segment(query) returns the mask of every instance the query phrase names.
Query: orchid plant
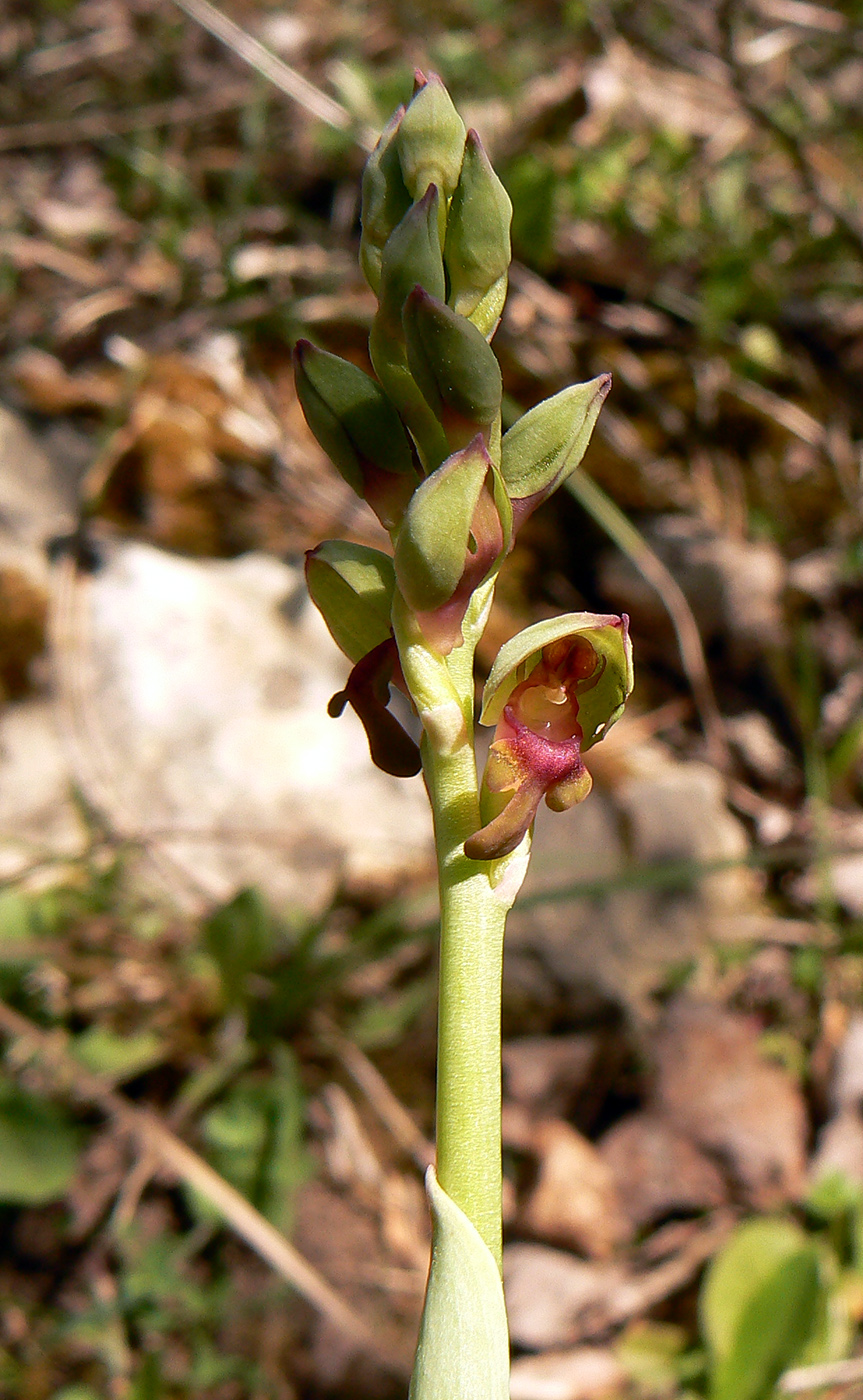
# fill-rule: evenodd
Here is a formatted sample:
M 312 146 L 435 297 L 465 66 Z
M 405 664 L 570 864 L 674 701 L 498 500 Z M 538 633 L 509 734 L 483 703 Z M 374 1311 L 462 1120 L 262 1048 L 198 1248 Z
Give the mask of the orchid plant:
M 370 506 L 392 539 L 392 554 L 344 541 L 325 541 L 307 555 L 308 590 L 352 668 L 344 688 L 329 704 L 333 716 L 350 704 L 364 725 L 374 763 L 390 774 L 407 777 L 423 771 L 433 812 L 441 908 L 437 1085 L 436 1165 L 426 1179 L 433 1220 L 432 1259 L 411 1391 L 413 1400 L 507 1400 L 509 1371 L 508 1336 L 502 1287 L 500 994 L 504 924 L 526 871 L 539 801 L 559 812 L 586 798 L 592 783 L 583 756 L 619 717 L 633 682 L 626 617 L 575 613 L 532 624 L 502 647 L 485 684 L 479 722 L 496 728 L 480 785 L 475 750 L 475 650 L 489 616 L 496 579 L 520 526 L 580 463 L 611 381 L 609 374 L 566 389 L 532 409 L 501 434 L 501 372 L 491 343 L 505 300 L 510 260 L 510 203 L 475 131 L 467 131 L 439 77 L 417 74 L 413 100 L 394 114 L 365 166 L 362 191 L 361 267 L 379 303 L 368 345 L 375 378 L 356 365 L 301 339 L 294 350 L 297 392 L 310 428 L 346 481 Z M 422 726 L 418 745 L 388 708 L 393 685 L 408 697 Z

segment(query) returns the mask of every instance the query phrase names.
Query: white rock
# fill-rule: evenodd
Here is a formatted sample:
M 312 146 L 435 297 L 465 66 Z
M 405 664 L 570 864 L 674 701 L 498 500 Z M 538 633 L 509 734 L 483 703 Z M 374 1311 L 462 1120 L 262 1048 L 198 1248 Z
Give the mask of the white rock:
M 857 1015 L 851 1019 L 836 1058 L 831 1089 L 831 1098 L 836 1109 L 859 1108 L 863 1103 L 863 1016 Z
M 511 1368 L 510 1389 L 511 1400 L 589 1400 L 618 1393 L 627 1383 L 627 1373 L 609 1348 L 584 1346 L 565 1351 L 548 1352 L 535 1356 L 524 1356 L 515 1360 Z
M 846 1106 L 824 1126 L 819 1134 L 815 1152 L 809 1166 L 808 1180 L 811 1186 L 817 1186 L 822 1179 L 838 1172 L 857 1183 L 863 1184 L 863 1122 L 856 1107 Z
M 56 728 L 52 706 L 44 700 L 32 700 L 4 708 L 0 714 L 0 880 L 15 877 L 47 858 L 45 873 L 50 873 L 56 857 L 79 857 L 86 847 L 88 838 L 79 813 L 72 801 L 69 766 Z
M 151 834 L 150 848 L 176 873 L 178 890 L 194 900 L 222 899 L 246 884 L 255 884 L 277 902 L 311 911 L 324 907 L 339 883 L 386 885 L 425 865 L 430 851 L 430 820 L 421 781 L 393 779 L 372 767 L 364 732 L 351 712 L 336 721 L 327 716 L 327 700 L 344 684 L 347 666 L 306 597 L 300 572 L 262 554 L 229 561 L 181 559 L 138 542 L 109 545 L 102 570 L 75 583 L 71 625 L 59 672 L 65 708 L 72 716 L 74 778 L 117 831 L 130 837 Z
M 585 1317 L 595 1311 L 604 1319 L 610 1294 L 620 1287 L 625 1277 L 624 1271 L 613 1263 L 587 1263 L 566 1252 L 539 1244 L 515 1243 L 504 1250 L 504 1284 L 512 1341 L 518 1346 L 537 1351 L 568 1345 L 578 1337 Z

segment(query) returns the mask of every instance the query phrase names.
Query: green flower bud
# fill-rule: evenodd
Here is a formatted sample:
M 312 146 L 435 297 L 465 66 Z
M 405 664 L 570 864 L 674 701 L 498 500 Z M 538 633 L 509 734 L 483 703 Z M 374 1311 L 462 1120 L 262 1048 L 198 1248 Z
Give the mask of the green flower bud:
M 366 279 L 374 292 L 378 292 L 380 286 L 382 252 L 388 238 L 410 207 L 412 201 L 404 182 L 395 138 L 406 109 L 402 106 L 395 113 L 385 127 L 377 144 L 367 161 L 363 172 L 362 187 L 360 261 Z
M 373 365 L 382 384 L 415 439 L 427 470 L 434 470 L 450 453 L 446 436 L 411 375 L 407 362 L 402 314 L 406 299 L 417 285 L 442 301 L 445 295 L 445 279 L 437 221 L 439 197 L 436 186 L 430 186 L 422 198 L 408 212 L 391 235 L 383 252 L 379 309 L 372 326 L 369 345 Z
M 397 412 L 379 384 L 355 364 L 312 345 L 308 340 L 299 340 L 294 351 L 295 377 L 298 396 L 310 429 L 348 484 L 370 505 L 386 528 L 392 529 L 400 519 L 418 479 L 410 443 Z
M 398 587 L 409 606 L 418 614 L 420 625 L 430 645 L 444 655 L 462 642 L 461 624 L 473 593 L 490 577 L 507 552 L 511 541 L 511 509 L 503 485 L 480 434 L 465 448 L 449 457 L 414 493 L 396 540 L 394 562 Z
M 375 321 L 398 342 L 403 342 L 402 312 L 408 296 L 416 285 L 441 300 L 445 300 L 445 277 L 438 225 L 439 192 L 437 186 L 431 184 L 421 198 L 409 210 L 391 234 L 383 251 L 378 315 Z
M 501 373 L 495 354 L 479 330 L 468 320 L 417 286 L 406 300 L 403 314 L 408 366 L 414 379 L 445 431 L 450 448 L 457 449 L 465 446 L 480 432 L 488 439 L 492 425 L 500 414 L 502 392 Z
M 506 296 L 507 274 L 511 259 L 510 230 L 512 207 L 505 189 L 493 170 L 477 133 L 471 129 L 467 135 L 462 170 L 449 207 L 444 256 L 450 287 L 449 301 L 455 310 L 469 318 L 485 336 L 490 335 L 500 316 Z
M 571 386 L 541 403 L 522 416 L 502 438 L 501 472 L 513 505 L 515 530 L 575 469 L 583 457 L 602 404 L 611 386 L 611 375 L 604 374 L 589 382 Z
M 481 723 L 497 725 L 484 776 L 481 803 L 485 825 L 464 844 L 467 856 L 479 860 L 499 859 L 515 851 L 529 831 L 542 797 L 553 811 L 564 811 L 587 796 L 593 784 L 581 754 L 601 739 L 621 714 L 634 682 L 627 618 L 580 613 L 549 619 L 526 629 L 502 647 L 485 685 Z
M 466 137 L 465 126 L 440 78 L 432 73 L 417 89 L 403 116 L 395 138 L 405 185 L 415 200 L 422 196 L 430 184 L 436 185 L 445 199 L 449 199 L 456 187 L 461 169 Z M 418 83 L 423 76 L 418 74 Z
M 309 594 L 320 612 L 335 642 L 353 664 L 391 636 L 391 614 L 395 583 L 393 560 L 387 555 L 372 548 L 339 540 L 330 540 L 322 543 L 306 555 L 305 573 Z

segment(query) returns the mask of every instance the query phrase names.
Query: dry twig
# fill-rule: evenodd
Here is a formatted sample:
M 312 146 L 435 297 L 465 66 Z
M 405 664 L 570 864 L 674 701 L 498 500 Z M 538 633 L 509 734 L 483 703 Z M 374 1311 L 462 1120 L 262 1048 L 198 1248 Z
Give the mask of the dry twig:
M 412 1117 L 393 1093 L 386 1081 L 368 1057 L 352 1042 L 342 1035 L 328 1018 L 321 1016 L 317 1018 L 317 1026 L 328 1049 L 332 1051 L 357 1086 L 361 1090 L 380 1121 L 401 1148 L 423 1172 L 435 1161 L 435 1149 L 418 1128 Z
M 349 130 L 354 126 L 354 119 L 346 108 L 316 87 L 280 59 L 207 0 L 173 0 L 178 7 L 280 90 L 318 118 L 336 129 Z M 376 136 L 363 129 L 354 133 L 358 143 L 367 151 L 374 147 Z

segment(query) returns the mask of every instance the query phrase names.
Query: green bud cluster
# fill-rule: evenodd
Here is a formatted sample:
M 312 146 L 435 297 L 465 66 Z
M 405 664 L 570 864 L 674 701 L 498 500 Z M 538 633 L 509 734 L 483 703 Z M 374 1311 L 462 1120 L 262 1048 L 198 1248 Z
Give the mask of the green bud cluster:
M 412 741 L 393 743 L 395 719 L 382 719 L 391 683 L 406 689 L 391 624 L 394 603 L 414 617 L 414 634 L 442 662 L 463 643 L 471 600 L 494 579 L 522 521 L 579 465 L 610 383 L 608 375 L 568 388 L 526 413 L 504 436 L 501 431 L 502 379 L 491 341 L 504 305 L 510 259 L 510 201 L 475 132 L 467 131 L 439 77 L 417 74 L 414 95 L 388 122 L 364 169 L 360 264 L 378 303 L 368 342 L 373 376 L 358 365 L 301 340 L 295 350 L 296 391 L 310 428 L 345 480 L 372 508 L 392 539 L 393 557 L 333 540 L 309 554 L 308 587 L 333 636 L 354 667 L 347 689 L 333 701 L 335 712 L 350 702 L 366 724 L 375 759 L 392 772 L 416 771 Z

